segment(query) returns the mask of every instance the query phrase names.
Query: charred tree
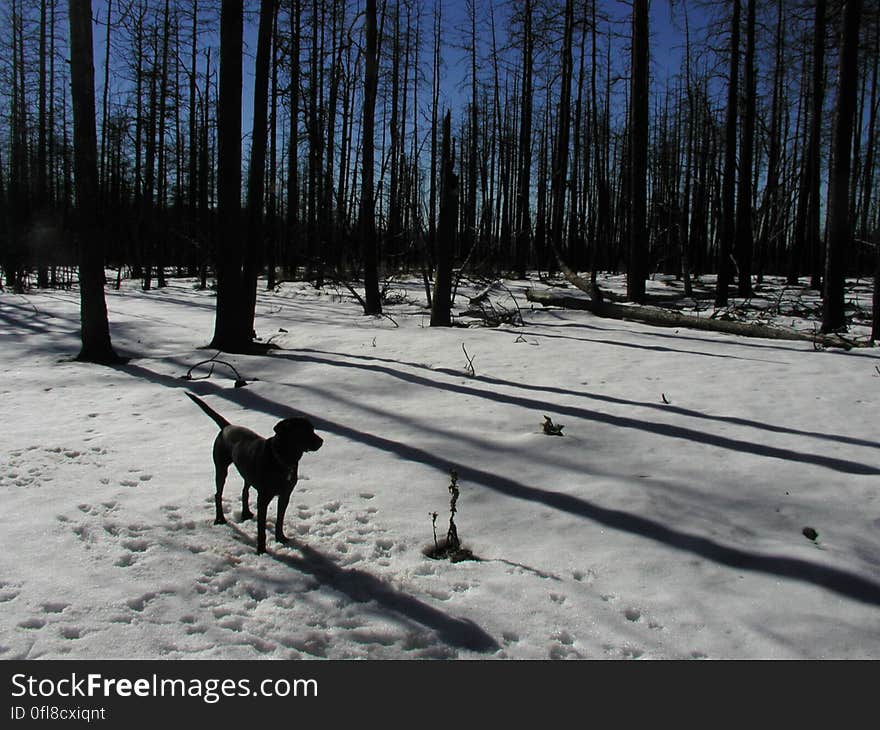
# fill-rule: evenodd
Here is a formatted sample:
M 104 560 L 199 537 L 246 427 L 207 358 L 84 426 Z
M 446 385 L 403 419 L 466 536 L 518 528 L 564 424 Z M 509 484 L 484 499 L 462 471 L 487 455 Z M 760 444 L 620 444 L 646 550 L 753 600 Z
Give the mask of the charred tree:
M 359 221 L 364 259 L 365 315 L 382 314 L 382 308 L 378 278 L 379 254 L 375 215 L 375 193 L 374 176 L 375 154 L 375 113 L 378 79 L 378 48 L 377 11 L 376 0 L 367 0 L 365 12 L 364 85 L 362 134 L 361 193 Z
M 435 281 L 432 302 L 430 326 L 451 326 L 452 272 L 453 253 L 455 246 L 455 232 L 458 215 L 459 184 L 455 169 L 455 155 L 451 139 L 451 113 L 447 111 L 443 124 L 440 170 L 441 177 L 440 188 L 440 209 L 438 222 L 436 248 Z
M 218 225 L 217 255 L 215 262 L 217 281 L 217 300 L 214 335 L 210 347 L 229 352 L 248 352 L 251 347 L 253 333 L 245 314 L 248 310 L 248 300 L 243 275 L 244 253 L 240 238 L 241 224 L 241 132 L 243 29 L 243 5 L 235 0 L 222 0 L 220 20 L 220 63 L 217 126 L 218 157 L 217 161 Z
M 631 301 L 644 302 L 647 275 L 648 235 L 646 218 L 647 212 L 647 163 L 648 151 L 649 39 L 648 0 L 634 0 L 632 22 L 632 45 L 630 113 L 630 174 L 629 178 L 630 200 L 629 250 L 627 280 L 627 296 Z
M 98 177 L 91 0 L 69 0 L 71 94 L 73 110 L 74 138 L 74 172 L 76 199 L 81 307 L 81 348 L 77 360 L 107 364 L 118 362 L 119 358 L 112 347 L 104 291 L 104 265 L 103 237 L 99 228 L 98 211 L 99 182 Z
M 740 26 L 740 0 L 733 0 L 733 10 L 731 24 L 731 32 L 727 105 L 725 123 L 723 181 L 721 195 L 721 228 L 718 259 L 717 284 L 715 300 L 715 307 L 725 307 L 728 303 L 728 289 L 731 278 L 731 257 L 734 245 L 736 226 L 735 210 L 736 192 L 737 105 L 738 101 Z
M 851 167 L 851 154 L 858 86 L 858 64 L 859 24 L 861 12 L 861 0 L 846 0 L 843 5 L 840 26 L 840 52 L 837 83 L 837 97 L 833 121 L 832 160 L 829 178 L 828 209 L 823 316 L 821 330 L 825 333 L 833 332 L 846 326 L 844 302 L 845 265 L 852 238 L 849 202 Z
M 522 82 L 518 152 L 518 187 L 516 195 L 516 230 L 515 253 L 515 271 L 518 278 L 525 279 L 528 264 L 531 239 L 531 219 L 530 215 L 532 144 L 532 80 L 534 63 L 533 6 L 533 0 L 525 0 L 523 5 L 522 56 Z
M 257 281 L 263 266 L 264 254 L 264 228 L 263 213 L 265 193 L 265 170 L 268 130 L 268 99 L 273 18 L 275 0 L 261 0 L 257 44 L 253 104 L 253 122 L 247 184 L 247 247 L 244 259 L 243 281 L 245 289 L 245 306 L 243 328 L 252 331 L 254 327 Z
M 753 229 L 752 201 L 753 185 L 753 164 L 756 108 L 755 39 L 755 0 L 747 0 L 746 13 L 746 44 L 744 78 L 744 104 L 740 153 L 738 194 L 736 210 L 736 255 L 738 266 L 738 294 L 742 297 L 750 297 L 753 293 L 752 287 Z

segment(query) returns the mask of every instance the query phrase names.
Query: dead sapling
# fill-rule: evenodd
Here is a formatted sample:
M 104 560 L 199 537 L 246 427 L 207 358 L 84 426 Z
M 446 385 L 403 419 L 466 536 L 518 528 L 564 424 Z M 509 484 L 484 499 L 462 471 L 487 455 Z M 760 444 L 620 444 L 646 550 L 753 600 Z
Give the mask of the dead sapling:
M 542 425 L 543 431 L 546 435 L 559 436 L 564 436 L 563 431 L 564 425 L 554 423 L 549 416 L 545 415 L 544 418 L 545 419 Z
M 235 388 L 245 387 L 248 384 L 234 366 L 228 362 L 217 359 L 220 354 L 220 350 L 211 358 L 200 362 L 193 365 L 181 379 L 187 380 L 208 379 L 212 376 L 216 365 L 222 365 L 228 368 L 235 374 L 236 378 L 234 385 Z M 207 375 L 199 376 L 194 376 L 193 371 L 198 368 L 204 365 L 210 365 Z
M 450 513 L 449 524 L 446 537 L 442 540 L 438 540 L 436 526 L 437 512 L 429 513 L 432 519 L 432 525 L 434 541 L 434 545 L 423 552 L 427 557 L 438 560 L 447 559 L 453 563 L 468 560 L 478 560 L 469 549 L 462 547 L 455 523 L 455 516 L 457 512 L 457 502 L 460 494 L 457 471 L 453 469 L 450 473 L 450 484 L 448 489 L 450 494 Z

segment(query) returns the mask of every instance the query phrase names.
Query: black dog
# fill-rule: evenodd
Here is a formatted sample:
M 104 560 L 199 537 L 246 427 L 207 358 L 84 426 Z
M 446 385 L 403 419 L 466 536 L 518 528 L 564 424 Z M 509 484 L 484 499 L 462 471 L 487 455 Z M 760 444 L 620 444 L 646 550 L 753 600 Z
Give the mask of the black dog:
M 283 530 L 283 522 L 290 495 L 298 480 L 298 463 L 304 452 L 318 450 L 323 443 L 308 419 L 301 417 L 288 418 L 277 423 L 274 428 L 275 435 L 267 439 L 242 426 L 233 425 L 193 394 L 187 393 L 188 397 L 219 425 L 220 431 L 213 444 L 213 459 L 216 471 L 215 516 L 214 524 L 225 524 L 222 496 L 229 465 L 234 464 L 244 480 L 242 495 L 242 520 L 252 519 L 253 515 L 249 506 L 249 487 L 254 487 L 258 494 L 257 517 L 258 530 L 257 541 L 257 554 L 264 553 L 267 510 L 272 497 L 278 497 L 275 537 L 278 542 L 288 542 Z

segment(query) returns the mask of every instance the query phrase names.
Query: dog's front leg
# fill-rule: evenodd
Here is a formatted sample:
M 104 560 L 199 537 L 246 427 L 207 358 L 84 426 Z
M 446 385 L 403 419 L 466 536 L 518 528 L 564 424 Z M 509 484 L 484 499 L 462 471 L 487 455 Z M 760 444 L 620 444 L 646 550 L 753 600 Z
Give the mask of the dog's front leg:
M 245 483 L 242 493 L 242 504 L 241 521 L 249 520 L 253 518 L 253 514 L 249 506 L 249 494 L 250 484 Z
M 278 496 L 277 513 L 275 527 L 275 538 L 277 542 L 284 544 L 288 543 L 288 539 L 284 533 L 284 521 L 286 509 L 288 505 L 290 497 L 289 493 L 285 494 L 283 493 Z
M 257 554 L 262 554 L 266 552 L 266 539 L 265 535 L 268 507 L 271 497 L 264 496 L 264 492 L 258 492 L 257 519 L 258 530 L 257 537 Z

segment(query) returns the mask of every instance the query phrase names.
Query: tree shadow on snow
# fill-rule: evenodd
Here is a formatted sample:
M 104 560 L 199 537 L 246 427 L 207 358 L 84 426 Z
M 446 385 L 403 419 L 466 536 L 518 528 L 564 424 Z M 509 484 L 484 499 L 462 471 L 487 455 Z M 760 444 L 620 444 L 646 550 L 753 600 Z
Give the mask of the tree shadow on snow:
M 697 335 L 700 331 L 681 326 L 654 326 L 631 321 L 631 325 L 639 327 L 637 335 L 679 341 L 692 341 L 716 346 L 721 344 L 744 348 L 751 348 L 765 351 L 774 350 L 794 353 L 800 355 L 807 354 L 813 346 L 809 341 L 785 340 L 770 340 L 762 338 L 751 338 L 718 332 L 714 333 L 718 339 Z M 613 331 L 631 335 L 637 333 L 620 327 L 611 326 L 615 319 L 597 317 L 598 321 L 609 324 L 597 325 L 567 320 L 557 314 L 567 310 L 537 310 L 552 315 L 560 324 L 541 322 L 540 326 L 555 329 L 586 329 L 605 332 Z M 837 348 L 827 351 L 835 355 L 850 357 L 872 357 L 870 351 L 863 348 L 855 348 L 847 350 Z
M 846 474 L 865 475 L 880 475 L 880 467 L 804 451 L 798 451 L 710 433 L 682 426 L 610 414 L 580 407 L 548 402 L 522 396 L 500 393 L 457 383 L 442 383 L 435 380 L 382 365 L 346 362 L 310 354 L 276 354 L 272 356 L 299 362 L 309 362 L 343 368 L 358 369 L 383 374 L 416 385 L 477 397 L 540 412 L 550 411 L 556 414 L 597 422 L 623 429 L 635 429 L 667 437 L 684 440 L 753 455 L 815 465 Z
M 632 406 L 675 413 L 682 416 L 768 431 L 774 433 L 787 434 L 880 449 L 880 441 L 875 441 L 853 437 L 786 427 L 734 416 L 719 416 L 671 404 L 640 401 L 613 396 L 554 386 L 528 384 L 479 374 L 469 378 L 473 382 L 521 389 L 530 392 L 540 391 L 556 395 L 580 397 L 586 399 L 615 405 Z M 355 360 L 411 367 L 433 373 L 438 373 L 460 378 L 465 373 L 447 368 L 432 368 L 427 365 L 367 355 L 334 352 L 310 349 L 305 349 L 298 352 L 330 357 L 344 357 Z M 559 407 L 553 403 L 538 404 L 548 410 Z
M 302 573 L 313 576 L 323 586 L 344 594 L 354 601 L 360 603 L 374 601 L 384 608 L 434 631 L 443 643 L 449 646 L 483 653 L 492 652 L 500 648 L 497 642 L 474 622 L 468 619 L 452 617 L 414 597 L 393 588 L 379 578 L 363 570 L 342 567 L 318 551 L 299 541 L 291 538 L 290 547 L 301 553 L 301 558 L 292 549 L 282 548 L 264 554 Z M 243 542 L 255 546 L 257 541 L 233 523 L 228 523 Z
M 863 603 L 880 606 L 880 585 L 853 572 L 800 559 L 755 553 L 721 544 L 711 539 L 677 530 L 649 518 L 623 511 L 603 507 L 583 498 L 523 484 L 505 476 L 462 465 L 458 470 L 461 480 L 478 484 L 512 498 L 534 502 L 594 522 L 603 526 L 645 538 L 677 550 L 689 552 L 733 569 L 769 574 L 818 586 Z M 225 389 L 208 382 L 192 383 L 156 373 L 140 366 L 129 363 L 116 367 L 122 372 L 167 386 L 191 389 L 203 395 L 216 395 L 241 407 L 271 415 L 280 419 L 292 415 L 293 410 L 248 389 Z M 309 414 L 303 414 L 312 419 L 318 429 L 447 473 L 449 465 L 441 456 L 409 444 L 368 433 Z M 437 613 L 446 621 L 458 622 L 413 599 L 408 599 L 416 614 L 437 622 Z M 396 593 L 370 575 L 366 583 L 377 582 L 382 597 L 393 605 Z M 315 571 L 323 566 L 324 573 L 341 581 L 340 569 L 328 570 L 323 560 L 310 563 Z M 354 585 L 364 586 L 363 578 L 358 578 Z

